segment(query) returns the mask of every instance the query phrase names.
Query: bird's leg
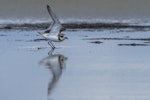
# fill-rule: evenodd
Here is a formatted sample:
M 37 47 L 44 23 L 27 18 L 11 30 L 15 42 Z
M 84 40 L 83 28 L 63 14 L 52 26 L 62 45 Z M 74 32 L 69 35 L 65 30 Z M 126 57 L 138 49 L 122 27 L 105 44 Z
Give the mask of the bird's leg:
M 52 56 L 52 54 L 54 50 L 55 49 L 51 49 L 48 53 L 49 56 Z
M 55 47 L 51 41 L 52 48 L 55 49 Z
M 48 44 L 52 47 L 51 42 L 49 40 Z
M 53 48 L 52 42 L 50 41 L 47 43 Z
M 48 44 L 53 48 L 51 49 L 55 49 L 55 47 L 52 43 L 52 41 L 49 41 Z

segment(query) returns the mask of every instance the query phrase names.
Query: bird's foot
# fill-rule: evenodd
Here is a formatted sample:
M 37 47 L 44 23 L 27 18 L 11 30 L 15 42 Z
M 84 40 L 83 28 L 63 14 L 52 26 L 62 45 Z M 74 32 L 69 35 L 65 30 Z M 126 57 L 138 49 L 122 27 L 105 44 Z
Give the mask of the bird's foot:
M 55 49 L 57 47 L 53 46 L 52 45 L 52 49 Z

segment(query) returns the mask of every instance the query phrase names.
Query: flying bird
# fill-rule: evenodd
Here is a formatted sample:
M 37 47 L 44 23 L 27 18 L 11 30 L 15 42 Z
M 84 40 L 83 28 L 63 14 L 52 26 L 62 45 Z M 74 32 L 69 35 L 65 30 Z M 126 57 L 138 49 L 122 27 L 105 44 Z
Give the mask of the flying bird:
M 66 39 L 68 39 L 68 37 L 64 34 L 61 32 L 66 30 L 62 25 L 59 20 L 56 16 L 55 13 L 54 13 L 49 5 L 47 5 L 47 9 L 50 16 L 52 20 L 52 22 L 48 28 L 43 32 L 39 32 L 39 34 L 40 34 L 49 41 L 48 44 L 53 48 L 51 49 L 55 49 L 55 47 L 52 42 L 61 42 L 65 40 Z

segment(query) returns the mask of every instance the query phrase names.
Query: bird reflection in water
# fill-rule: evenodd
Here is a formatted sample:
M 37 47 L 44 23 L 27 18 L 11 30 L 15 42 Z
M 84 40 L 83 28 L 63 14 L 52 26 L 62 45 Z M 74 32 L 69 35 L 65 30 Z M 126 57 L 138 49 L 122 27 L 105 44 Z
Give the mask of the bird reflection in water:
M 59 80 L 61 75 L 62 75 L 63 70 L 66 66 L 66 62 L 68 58 L 61 54 L 52 54 L 54 50 L 53 49 L 49 52 L 49 56 L 45 58 L 40 61 L 40 65 L 42 65 L 46 66 L 47 70 L 48 68 L 52 74 L 52 78 L 50 82 L 49 81 L 48 90 L 48 96 L 50 96 L 50 93 L 51 95 L 53 89 L 56 85 L 56 84 Z

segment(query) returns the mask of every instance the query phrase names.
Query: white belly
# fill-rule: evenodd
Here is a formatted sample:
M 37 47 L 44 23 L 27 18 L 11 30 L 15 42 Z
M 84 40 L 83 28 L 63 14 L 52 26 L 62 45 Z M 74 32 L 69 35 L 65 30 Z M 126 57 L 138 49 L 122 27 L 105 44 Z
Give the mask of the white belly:
M 59 41 L 58 36 L 54 35 L 50 35 L 44 34 L 46 35 L 42 35 L 47 39 L 55 42 L 60 42 L 60 39 Z

